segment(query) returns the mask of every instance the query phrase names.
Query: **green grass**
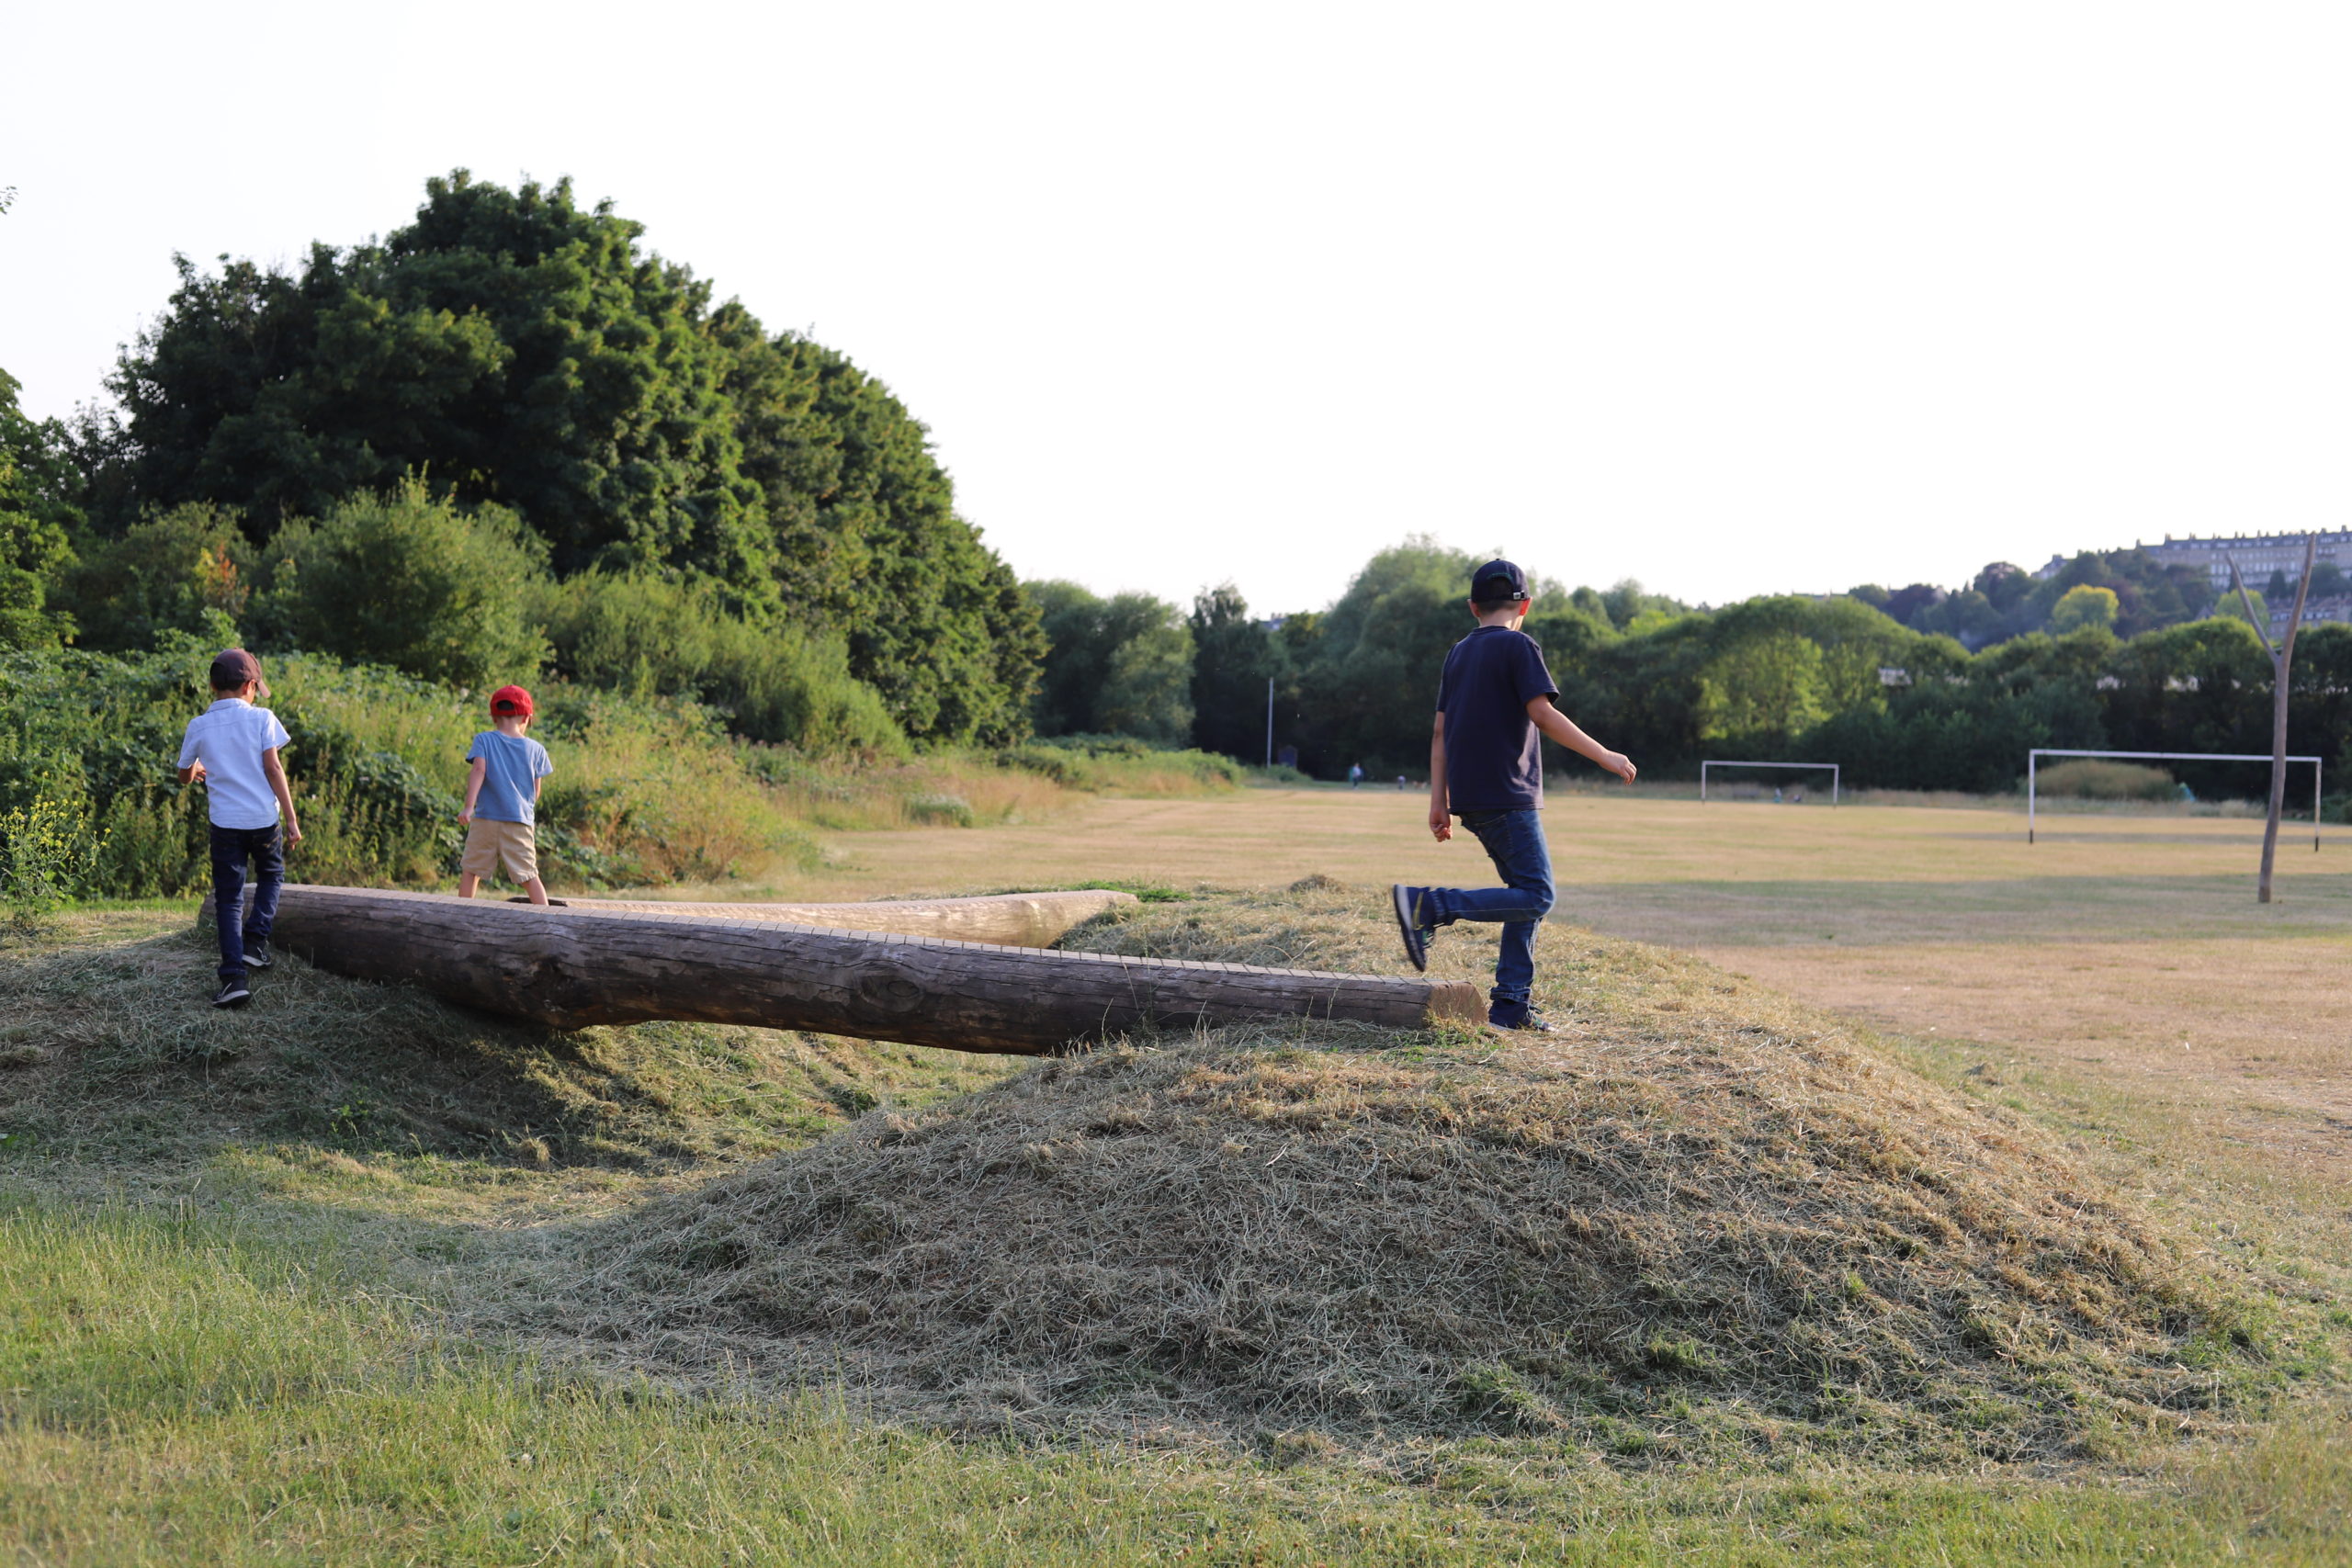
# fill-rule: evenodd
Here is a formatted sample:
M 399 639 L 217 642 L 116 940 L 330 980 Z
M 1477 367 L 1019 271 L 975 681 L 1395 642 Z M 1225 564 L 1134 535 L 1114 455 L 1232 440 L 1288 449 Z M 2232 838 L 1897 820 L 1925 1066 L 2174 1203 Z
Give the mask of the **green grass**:
M 1473 1441 L 1364 1472 L 1273 1434 L 1250 1452 L 975 1440 L 862 1422 L 820 1400 L 760 1402 L 608 1381 L 436 1337 L 424 1311 L 220 1214 L 61 1207 L 20 1198 L 0 1213 L 0 1536 L 25 1562 L 441 1563 L 1287 1562 L 1828 1562 L 2342 1561 L 2352 1453 L 2340 1429 L 2291 1430 L 2115 1486 L 1805 1470 L 1719 1477 L 1700 1470 L 1626 1475 L 1567 1454 L 1547 1464 Z

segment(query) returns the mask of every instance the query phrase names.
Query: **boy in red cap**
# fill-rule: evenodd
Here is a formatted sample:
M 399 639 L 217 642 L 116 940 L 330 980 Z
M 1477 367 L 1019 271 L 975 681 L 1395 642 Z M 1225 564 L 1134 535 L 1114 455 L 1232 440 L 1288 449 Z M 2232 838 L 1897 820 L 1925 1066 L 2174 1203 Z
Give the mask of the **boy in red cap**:
M 494 728 L 476 735 L 467 755 L 471 766 L 460 820 L 468 829 L 460 870 L 459 897 L 472 897 L 484 876 L 496 874 L 501 861 L 536 905 L 548 905 L 548 897 L 537 866 L 535 841 L 536 806 L 543 780 L 553 771 L 546 750 L 525 734 L 533 716 L 533 699 L 526 688 L 509 684 L 492 694 L 490 707 Z

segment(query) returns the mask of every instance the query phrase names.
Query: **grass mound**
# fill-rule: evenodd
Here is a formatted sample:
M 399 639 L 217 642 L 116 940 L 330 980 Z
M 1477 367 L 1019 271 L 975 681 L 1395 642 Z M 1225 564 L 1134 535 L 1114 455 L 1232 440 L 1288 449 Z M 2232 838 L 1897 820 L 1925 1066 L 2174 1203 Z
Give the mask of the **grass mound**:
M 2245 1327 L 2205 1299 L 2160 1243 L 2007 1113 L 1931 1084 L 1839 1030 L 1694 962 L 1555 928 L 1543 961 L 1564 1033 L 1535 1042 L 1308 1026 L 1218 1032 L 1046 1062 L 950 1107 L 869 1116 L 835 1138 L 581 1234 L 574 1265 L 533 1326 L 650 1363 L 846 1380 L 885 1404 L 966 1424 L 1367 1438 L 1481 1432 L 1560 1438 L 1630 1456 L 1817 1447 L 1954 1462 L 2052 1455 L 2222 1399 Z M 1080 930 L 1070 944 L 1150 955 L 1342 969 L 1394 966 L 1381 899 L 1313 878 L 1288 892 L 1149 904 Z M 1473 974 L 1486 943 L 1449 933 L 1433 966 Z
M 970 1088 L 1001 1072 L 1001 1061 L 912 1047 L 872 1048 L 764 1030 L 662 1023 L 558 1033 L 452 1007 L 414 990 L 363 984 L 316 972 L 288 955 L 256 981 L 253 1003 L 231 1013 L 209 1007 L 217 949 L 184 909 L 75 916 L 55 940 L 0 951 L 0 1154 L 95 1169 L 186 1165 L 229 1147 L 298 1147 L 334 1155 L 509 1168 L 589 1166 L 653 1171 L 771 1154 L 835 1131 L 883 1102 Z

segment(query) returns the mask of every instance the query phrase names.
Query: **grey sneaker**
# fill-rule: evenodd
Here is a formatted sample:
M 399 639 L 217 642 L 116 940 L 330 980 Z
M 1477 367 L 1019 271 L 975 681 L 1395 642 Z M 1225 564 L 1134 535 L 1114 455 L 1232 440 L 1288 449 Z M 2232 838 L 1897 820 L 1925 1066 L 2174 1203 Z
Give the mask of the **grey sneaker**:
M 1422 920 L 1420 910 L 1424 889 L 1399 884 L 1392 886 L 1392 900 L 1400 936 L 1408 957 L 1417 971 L 1426 972 L 1428 945 L 1434 933 L 1434 927 Z
M 248 969 L 266 969 L 272 966 L 273 960 L 266 944 L 245 946 L 243 953 L 243 963 Z
M 1487 1021 L 1490 1027 L 1514 1032 L 1544 1033 L 1559 1032 L 1559 1026 L 1531 1009 L 1506 1010 L 1500 1008 L 1492 1008 Z
M 250 992 L 243 981 L 236 980 L 223 983 L 213 999 L 212 1004 L 217 1010 L 242 1007 L 250 999 Z

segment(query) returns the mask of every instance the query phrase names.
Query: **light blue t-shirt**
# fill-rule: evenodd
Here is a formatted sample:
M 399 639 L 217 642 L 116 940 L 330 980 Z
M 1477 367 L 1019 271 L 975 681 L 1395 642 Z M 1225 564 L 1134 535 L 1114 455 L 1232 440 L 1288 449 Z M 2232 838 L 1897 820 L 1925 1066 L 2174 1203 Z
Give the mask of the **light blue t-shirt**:
M 467 755 L 467 761 L 482 760 L 485 763 L 483 782 L 476 800 L 474 816 L 484 819 L 535 824 L 536 781 L 551 773 L 552 766 L 546 750 L 537 741 L 492 730 L 477 734 Z
M 233 697 L 215 700 L 206 711 L 189 721 L 177 765 L 183 769 L 201 761 L 205 770 L 210 824 L 228 829 L 248 830 L 276 826 L 280 818 L 277 802 L 263 770 L 263 752 L 286 746 L 290 737 L 271 711 Z

